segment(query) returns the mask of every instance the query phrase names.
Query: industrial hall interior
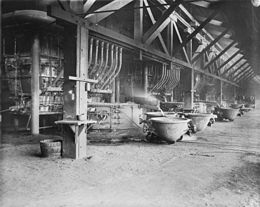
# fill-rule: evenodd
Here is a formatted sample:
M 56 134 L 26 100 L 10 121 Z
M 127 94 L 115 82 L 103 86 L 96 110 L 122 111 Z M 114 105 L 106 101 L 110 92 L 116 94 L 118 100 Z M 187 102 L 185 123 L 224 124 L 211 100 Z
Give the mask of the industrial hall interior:
M 260 0 L 0 0 L 0 150 L 0 207 L 6 207 L 203 207 L 260 207 Z

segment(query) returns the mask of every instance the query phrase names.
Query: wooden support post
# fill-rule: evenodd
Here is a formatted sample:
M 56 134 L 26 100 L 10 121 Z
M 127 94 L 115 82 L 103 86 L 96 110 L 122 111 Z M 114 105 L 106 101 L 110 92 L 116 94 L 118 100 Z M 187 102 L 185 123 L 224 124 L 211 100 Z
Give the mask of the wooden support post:
M 31 108 L 31 133 L 34 135 L 38 135 L 39 133 L 39 82 L 40 62 L 40 43 L 39 36 L 36 34 L 34 37 L 32 47 L 32 67 L 31 86 L 31 97 L 32 101 Z
M 223 83 L 220 79 L 220 103 L 218 104 L 222 105 L 223 99 Z
M 144 76 L 144 93 L 146 97 L 148 94 L 148 83 L 149 85 L 148 80 L 148 66 L 147 63 L 144 67 L 144 74 L 143 72 Z
M 0 15 L 0 29 L 1 27 L 0 32 L 0 64 L 2 63 L 2 15 Z M 2 110 L 2 81 L 0 77 L 0 111 Z M 0 112 L 0 145 L 1 147 L 2 141 L 2 115 Z M 2 14 L 2 0 L 0 0 L 0 14 Z M 0 65 L 0 76 L 1 78 L 2 76 L 2 67 Z
M 143 9 L 135 9 L 134 12 L 134 39 L 139 42 L 141 42 L 143 34 Z M 136 0 L 135 3 L 135 7 L 139 8 L 143 7 L 143 0 Z

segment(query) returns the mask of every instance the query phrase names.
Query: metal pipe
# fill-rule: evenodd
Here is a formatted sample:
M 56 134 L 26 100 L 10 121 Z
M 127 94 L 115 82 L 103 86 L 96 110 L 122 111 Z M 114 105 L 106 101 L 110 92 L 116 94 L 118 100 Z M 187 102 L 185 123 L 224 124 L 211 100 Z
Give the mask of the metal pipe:
M 99 66 L 95 74 L 96 77 L 97 75 L 97 78 L 100 72 L 101 72 L 104 60 L 104 43 L 102 40 L 101 45 L 101 54 Z
M 31 112 L 31 133 L 34 135 L 38 135 L 39 133 L 39 88 L 39 83 L 40 63 L 40 45 L 39 36 L 37 35 L 36 34 L 33 41 L 32 50 L 32 69 L 31 88 L 31 95 L 32 99 Z
M 93 52 L 93 38 L 91 38 L 90 41 L 90 45 L 89 58 L 88 66 L 89 68 L 92 62 Z
M 165 69 L 164 66 L 163 66 L 161 78 L 159 80 L 151 90 L 151 92 L 155 90 L 156 88 L 157 90 L 157 88 L 160 83 L 164 78 L 165 73 Z
M 113 79 L 111 79 L 113 75 L 117 69 L 118 65 L 118 46 L 116 46 L 115 58 L 115 62 L 114 67 L 112 67 L 110 71 L 109 70 L 105 77 L 105 79 L 106 79 L 104 83 L 102 84 L 101 89 L 104 89 L 108 83 L 109 83 L 113 82 L 111 80 Z
M 90 72 L 90 76 L 92 76 L 95 72 L 98 65 L 97 62 L 98 62 L 98 58 L 99 44 L 99 40 L 96 40 L 95 47 L 95 61 L 93 67 Z
M 123 48 L 120 48 L 119 51 L 119 66 L 117 67 L 117 71 L 115 73 L 115 77 L 114 75 L 115 79 L 119 74 L 121 70 L 122 64 L 122 52 Z
M 98 76 L 98 82 L 101 80 L 104 74 L 108 64 L 108 61 L 109 57 L 108 59 L 109 55 L 109 45 L 111 44 L 107 43 L 106 46 L 106 54 L 104 67 L 102 68 L 101 72 Z
M 111 58 L 110 62 L 110 66 L 108 67 L 108 71 L 104 71 L 104 75 L 102 77 L 100 81 L 100 85 L 101 85 L 100 88 L 103 88 L 101 86 L 103 85 L 102 82 L 104 82 L 104 81 L 106 77 L 110 70 L 111 71 L 113 69 L 114 65 L 114 46 L 115 48 L 114 44 L 111 45 L 110 60 Z

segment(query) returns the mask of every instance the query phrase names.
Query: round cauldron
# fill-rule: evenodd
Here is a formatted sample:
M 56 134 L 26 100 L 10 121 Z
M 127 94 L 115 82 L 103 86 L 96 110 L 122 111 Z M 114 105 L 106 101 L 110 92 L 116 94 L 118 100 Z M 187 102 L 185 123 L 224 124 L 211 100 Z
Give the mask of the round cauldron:
M 196 130 L 199 131 L 201 131 L 205 129 L 210 121 L 211 118 L 213 117 L 212 114 L 200 113 L 190 113 L 186 115 L 187 118 L 192 120 L 192 124 L 196 126 Z
M 221 113 L 221 117 L 225 119 L 230 119 L 228 120 L 233 121 L 237 116 L 239 112 L 239 109 L 225 108 L 221 108 L 219 109 Z
M 152 121 L 152 125 L 155 131 L 155 134 L 162 139 L 168 142 L 174 142 L 181 138 L 181 136 L 185 134 L 188 130 L 188 123 L 190 120 L 188 119 L 178 118 L 158 117 L 157 117 L 149 119 Z

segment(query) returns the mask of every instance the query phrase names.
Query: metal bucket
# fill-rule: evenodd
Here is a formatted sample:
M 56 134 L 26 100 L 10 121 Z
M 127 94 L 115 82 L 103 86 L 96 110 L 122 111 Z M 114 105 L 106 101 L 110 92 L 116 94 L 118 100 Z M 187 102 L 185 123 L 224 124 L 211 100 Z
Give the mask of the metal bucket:
M 199 131 L 203 131 L 207 126 L 210 121 L 211 118 L 213 118 L 212 114 L 200 113 L 191 113 L 186 116 L 186 117 L 192 120 L 193 126 L 194 124 L 196 126 L 196 130 Z
M 174 112 L 164 112 L 164 116 L 161 112 L 149 112 L 145 113 L 146 115 L 146 119 L 149 120 L 150 118 L 159 117 L 170 117 L 168 118 L 172 117 L 176 117 L 176 113 Z
M 174 142 L 181 138 L 181 136 L 185 134 L 188 130 L 188 122 L 191 120 L 187 119 L 177 118 L 159 117 L 155 117 L 150 119 L 152 123 L 152 125 L 154 129 L 154 133 L 159 137 L 164 140 L 168 142 Z
M 228 120 L 233 121 L 237 116 L 239 112 L 239 109 L 225 108 L 221 108 L 218 110 L 220 110 L 222 118 L 226 119 L 230 119 Z

